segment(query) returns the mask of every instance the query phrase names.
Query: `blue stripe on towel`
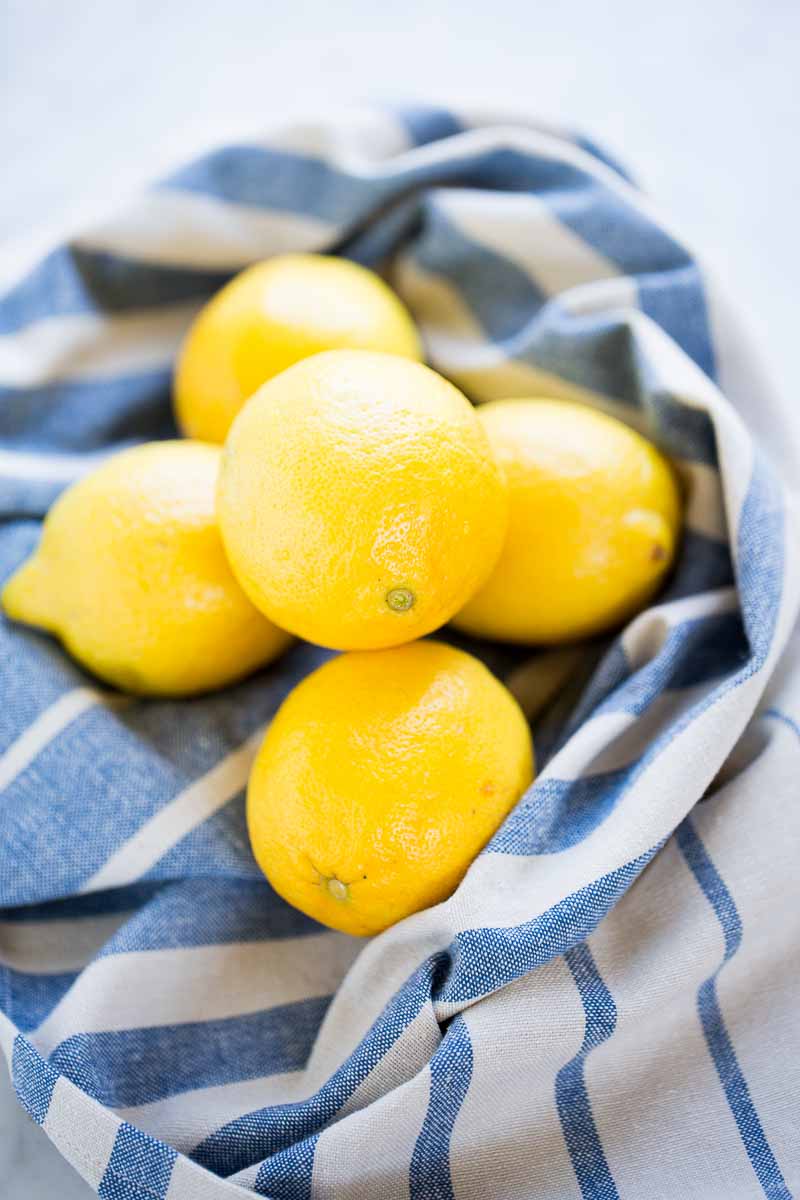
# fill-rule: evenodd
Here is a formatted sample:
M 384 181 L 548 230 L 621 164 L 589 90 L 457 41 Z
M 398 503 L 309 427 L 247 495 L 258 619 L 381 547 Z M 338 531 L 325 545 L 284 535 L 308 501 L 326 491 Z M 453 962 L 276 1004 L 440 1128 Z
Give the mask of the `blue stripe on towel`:
M 298 214 L 343 225 L 362 219 L 387 189 L 379 181 L 347 174 L 319 158 L 279 149 L 252 145 L 229 145 L 203 157 L 173 173 L 163 181 L 161 187 L 198 193 L 227 203 Z
M 620 160 L 605 147 L 597 143 L 592 139 L 579 133 L 572 135 L 576 145 L 585 150 L 604 164 L 612 169 L 622 178 L 629 183 L 633 183 L 633 178 L 627 167 L 622 164 Z
M 416 146 L 426 145 L 456 135 L 464 130 L 464 126 L 460 119 L 447 109 L 433 106 L 414 105 L 398 108 L 396 113 Z
M 565 959 L 578 989 L 585 1013 L 585 1031 L 582 1044 L 576 1055 L 557 1074 L 555 1087 L 556 1099 L 563 1134 L 583 1200 L 618 1200 L 618 1192 L 607 1161 L 594 1120 L 585 1079 L 586 1060 L 591 1051 L 611 1037 L 616 1025 L 616 1008 L 612 997 L 595 964 L 588 946 L 584 943 L 567 952 Z
M 101 951 L 103 956 L 133 951 L 173 949 L 238 942 L 246 943 L 300 937 L 319 933 L 322 929 L 316 922 L 288 904 L 275 893 L 263 877 L 253 881 L 200 876 L 169 882 L 163 886 L 120 927 Z
M 182 1024 L 96 1033 L 77 1033 L 60 1043 L 50 1056 L 50 1064 L 97 1100 L 110 1107 L 125 1108 L 147 1103 L 188 1090 L 300 1069 L 306 1061 L 331 997 L 316 997 L 244 1015 Z
M 465 236 L 437 205 L 425 206 L 422 231 L 415 244 L 414 258 L 422 268 L 447 280 L 465 304 L 470 308 L 490 339 L 499 342 L 515 337 L 530 321 L 546 299 L 528 275 L 507 258 Z
M 141 261 L 121 255 L 74 246 L 64 246 L 51 252 L 27 276 L 0 299 L 0 333 L 5 334 L 17 331 L 34 322 L 58 316 L 100 312 L 107 314 L 169 306 L 179 302 L 202 299 L 218 289 L 230 278 L 231 273 L 179 267 Z
M 260 1166 L 254 1186 L 257 1193 L 273 1200 L 310 1200 L 314 1157 L 319 1134 L 315 1133 L 281 1150 Z
M 717 981 L 722 968 L 739 950 L 742 937 L 742 923 L 734 901 L 689 818 L 676 829 L 677 843 L 693 875 L 717 917 L 724 936 L 724 953 L 722 961 L 710 977 L 701 984 L 697 996 L 698 1011 L 705 1038 L 731 1112 L 754 1171 L 768 1200 L 791 1200 L 791 1195 L 762 1126 L 723 1016 L 717 990 Z
M 468 1028 L 462 1017 L 458 1016 L 451 1023 L 443 1040 L 430 1062 L 430 1091 L 427 1112 L 412 1155 L 409 1176 L 410 1200 L 455 1200 L 450 1170 L 450 1144 L 454 1126 L 470 1086 L 473 1062 L 472 1046 Z
M 621 681 L 595 709 L 595 714 L 623 711 L 640 716 L 664 690 L 690 688 L 719 679 L 732 678 L 748 661 L 748 646 L 740 616 L 737 611 L 687 620 L 665 631 L 663 643 L 656 653 L 637 671 Z
M 146 872 L 144 878 L 156 880 L 214 876 L 223 879 L 261 882 L 263 873 L 256 863 L 251 850 L 247 831 L 245 809 L 245 788 L 211 816 L 185 834 L 166 850 Z
M 800 739 L 800 724 L 793 717 L 777 708 L 772 706 L 760 715 L 765 718 L 771 718 L 779 721 L 793 731 Z
M 140 1200 L 143 1196 L 150 1200 L 164 1200 L 167 1194 L 171 1175 L 177 1155 L 175 1150 L 124 1121 L 118 1129 L 111 1155 L 98 1189 L 99 1200 Z
M 0 387 L 0 408 L 2 412 L 2 446 L 7 449 L 84 453 L 95 450 L 113 451 L 118 445 L 177 436 L 171 405 L 171 366 L 161 366 L 134 373 L 124 373 L 102 378 L 70 379 L 27 388 Z
M 450 964 L 433 994 L 436 1001 L 443 1004 L 464 1003 L 509 983 L 585 940 L 613 905 L 625 892 L 660 847 L 656 847 L 572 893 L 533 919 L 520 925 L 500 928 L 489 927 L 464 930 L 457 934 L 449 949 Z M 492 963 L 490 980 L 486 976 L 486 962 Z
M 230 1175 L 255 1162 L 268 1159 L 298 1142 L 311 1138 L 326 1126 L 369 1074 L 395 1044 L 414 1019 L 430 1003 L 431 993 L 446 969 L 447 955 L 439 954 L 427 958 L 395 994 L 359 1044 L 319 1090 L 309 1100 L 262 1108 L 232 1121 L 207 1137 L 192 1153 L 193 1158 L 218 1174 Z
M 653 735 L 634 752 L 630 765 L 592 775 L 590 762 L 581 777 L 565 780 L 543 774 L 527 791 L 487 846 L 485 853 L 537 854 L 560 853 L 592 833 L 608 816 L 670 741 L 679 726 L 689 722 L 693 709 L 685 709 L 679 721 L 674 712 L 660 733 Z M 738 614 L 727 614 L 690 623 L 700 626 L 695 636 L 682 625 L 670 631 L 659 654 L 646 666 L 623 681 L 594 709 L 594 713 L 626 712 L 641 716 L 655 699 L 669 689 L 677 692 L 716 679 L 720 688 L 737 679 L 737 673 L 747 662 L 747 648 Z M 581 719 L 590 720 L 592 714 L 585 712 Z
M 58 1072 L 42 1058 L 28 1040 L 17 1034 L 14 1040 L 11 1061 L 11 1072 L 15 1090 L 21 1104 L 35 1122 L 42 1124 L 46 1117 L 58 1077 Z
M 80 974 L 77 970 L 49 973 L 21 971 L 0 963 L 0 1006 L 21 1032 L 26 1033 L 37 1028 L 66 994 Z
M 86 917 L 131 913 L 137 912 L 157 894 L 162 885 L 150 883 L 136 883 L 128 886 L 34 904 L 0 909 L 0 921 L 33 924 L 40 921 L 70 920 Z
M 667 273 L 643 273 L 637 277 L 640 306 L 697 364 L 712 379 L 716 378 L 716 368 L 702 280 L 698 266 L 692 261 L 677 265 Z
M 581 841 L 611 813 L 634 773 L 632 767 L 571 780 L 554 779 L 546 776 L 536 781 L 515 807 L 486 848 L 487 853 L 504 853 L 520 855 L 558 853 Z
M 781 485 L 761 454 L 757 452 L 752 477 L 740 516 L 737 540 L 737 578 L 741 599 L 743 621 L 754 658 L 754 668 L 765 660 L 774 638 L 784 585 L 785 560 L 784 543 L 786 518 L 784 498 Z
M 0 804 L 7 852 L 20 861 L 27 861 L 37 844 L 37 876 L 52 897 L 78 889 L 135 831 L 193 781 L 164 758 L 156 759 L 147 744 L 127 731 L 109 710 L 94 707 L 69 724 L 0 795 Z M 26 872 L 17 871 L 0 878 L 0 904 L 33 903 L 46 895 L 31 895 L 31 880 Z M 77 800 L 68 810 L 53 806 L 49 789 L 55 787 Z M 43 824 L 50 832 L 46 844 L 38 844 L 37 830 Z M 91 794 L 92 804 L 79 802 Z

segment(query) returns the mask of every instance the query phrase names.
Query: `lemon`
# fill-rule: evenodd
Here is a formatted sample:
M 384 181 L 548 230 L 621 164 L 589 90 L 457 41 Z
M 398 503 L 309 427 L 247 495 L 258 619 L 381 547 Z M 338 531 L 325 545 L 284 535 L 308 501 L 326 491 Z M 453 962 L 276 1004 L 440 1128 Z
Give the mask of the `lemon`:
M 680 523 L 680 500 L 675 477 L 669 464 L 651 443 L 617 420 L 591 408 L 568 402 L 532 399 L 495 401 L 479 409 L 480 419 L 509 482 L 510 525 L 503 551 L 490 578 L 457 616 L 455 626 L 477 636 L 532 643 L 557 643 L 608 630 L 642 607 L 655 592 L 673 562 Z
M 226 444 L 220 478 L 218 511 L 226 549 L 237 578 L 254 603 L 275 623 L 309 640 L 335 649 L 374 649 L 409 641 L 446 623 L 488 576 L 502 547 L 507 517 L 506 486 L 475 410 L 456 388 L 427 367 L 396 356 L 339 349 L 304 360 L 270 381 L 250 400 L 235 421 Z
M 145 445 L 117 454 L 61 495 L 47 516 L 39 548 L 14 574 L 2 592 L 2 605 L 10 617 L 55 633 L 73 656 L 101 678 L 125 690 L 145 694 L 185 695 L 222 686 L 271 660 L 288 644 L 289 636 L 270 623 L 248 601 L 227 565 L 215 515 L 215 493 L 221 450 L 203 443 L 173 441 Z
M 322 923 L 351 934 L 372 935 L 408 915 L 449 897 L 468 867 L 533 779 L 533 754 L 528 724 L 512 695 L 476 658 L 445 644 L 423 641 L 372 653 L 354 652 L 330 660 L 296 686 L 276 715 L 254 763 L 247 794 L 247 822 L 254 855 L 274 888 L 289 902 Z
M 264 382 L 299 360 L 331 348 L 357 348 L 389 352 L 415 359 L 423 357 L 420 340 L 407 310 L 382 279 L 369 269 L 344 259 L 310 254 L 290 254 L 269 259 L 240 273 L 210 300 L 193 323 L 179 356 L 175 382 L 175 404 L 179 425 L 188 436 L 214 442 L 223 442 L 232 421 L 247 398 Z

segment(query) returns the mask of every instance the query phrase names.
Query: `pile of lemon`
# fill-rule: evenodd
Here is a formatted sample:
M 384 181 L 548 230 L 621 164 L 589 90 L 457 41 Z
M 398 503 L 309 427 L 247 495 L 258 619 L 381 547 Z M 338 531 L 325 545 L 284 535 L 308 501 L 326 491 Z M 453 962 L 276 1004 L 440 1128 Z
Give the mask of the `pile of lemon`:
M 88 670 L 119 688 L 141 695 L 187 696 L 231 683 L 274 659 L 296 636 L 343 652 L 302 681 L 282 705 L 257 756 L 248 791 L 248 824 L 255 857 L 278 893 L 325 924 L 356 934 L 370 934 L 447 897 L 534 776 L 529 726 L 512 694 L 474 657 L 441 642 L 416 640 L 449 622 L 473 635 L 530 644 L 565 643 L 611 628 L 647 603 L 671 566 L 681 519 L 673 470 L 655 448 L 625 425 L 589 407 L 545 399 L 503 399 L 476 409 L 456 387 L 423 364 L 420 340 L 406 308 L 377 275 L 344 259 L 290 254 L 247 269 L 210 300 L 188 332 L 176 369 L 175 410 L 187 439 L 147 444 L 117 454 L 61 495 L 45 521 L 40 546 L 7 583 L 1 599 L 8 616 L 52 632 Z

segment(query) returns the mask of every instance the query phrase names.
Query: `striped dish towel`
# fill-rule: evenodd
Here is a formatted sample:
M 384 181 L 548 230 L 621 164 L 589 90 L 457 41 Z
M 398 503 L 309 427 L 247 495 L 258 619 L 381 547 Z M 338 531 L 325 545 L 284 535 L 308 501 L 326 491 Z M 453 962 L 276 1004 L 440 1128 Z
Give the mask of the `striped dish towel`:
M 655 440 L 676 462 L 687 486 L 687 536 L 669 589 L 617 637 L 588 648 L 577 674 L 535 729 L 542 772 L 449 900 L 366 943 L 324 930 L 273 895 L 251 859 L 243 822 L 243 788 L 260 735 L 289 688 L 325 655 L 301 643 L 272 668 L 221 694 L 188 702 L 132 701 L 97 687 L 46 635 L 0 625 L 0 1039 L 21 1105 L 106 1200 L 227 1200 L 254 1193 L 282 1200 L 687 1199 L 800 1196 L 800 888 L 798 884 L 800 689 L 790 639 L 800 600 L 800 540 L 793 502 L 772 462 L 794 468 L 791 415 L 772 395 L 734 315 L 696 259 L 619 167 L 587 140 L 524 119 L 421 109 L 357 112 L 221 148 L 182 168 L 117 214 L 5 281 L 0 308 L 0 574 L 8 575 L 37 541 L 42 514 L 62 487 L 114 448 L 174 434 L 168 396 L 172 354 L 201 302 L 246 263 L 287 249 L 332 251 L 387 270 L 422 328 L 430 361 L 476 399 L 525 394 L 574 397 L 617 414 Z M 476 652 L 524 694 L 533 653 L 480 645 Z

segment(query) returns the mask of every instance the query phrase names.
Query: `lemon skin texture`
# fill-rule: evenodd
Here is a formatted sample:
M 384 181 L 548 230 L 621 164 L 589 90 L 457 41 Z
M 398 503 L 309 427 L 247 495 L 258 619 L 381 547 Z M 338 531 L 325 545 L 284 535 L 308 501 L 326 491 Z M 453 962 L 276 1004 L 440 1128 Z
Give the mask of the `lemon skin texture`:
M 506 484 L 474 408 L 456 388 L 425 366 L 395 356 L 359 351 L 331 351 L 298 363 L 262 387 L 237 417 L 226 443 L 220 477 L 218 513 L 226 549 L 237 578 L 253 602 L 274 622 L 310 641 L 336 649 L 376 649 L 411 640 L 444 624 L 487 578 L 501 550 L 507 522 Z
M 478 660 L 460 650 L 431 640 L 380 651 L 349 653 L 330 660 L 297 686 L 277 713 L 254 763 L 247 794 L 247 822 L 254 855 L 273 887 L 290 903 L 324 924 L 353 935 L 373 935 L 410 914 L 446 899 L 533 778 L 533 752 L 527 722 L 512 695 Z
M 338 348 L 360 348 L 387 352 L 415 359 L 424 357 L 420 340 L 408 311 L 381 278 L 369 269 L 341 258 L 309 254 L 289 254 L 270 259 L 242 271 L 205 305 L 191 327 L 178 358 L 174 389 L 176 416 L 180 427 L 187 436 L 221 444 L 239 408 L 263 383 L 292 364 L 321 351 Z
M 479 410 L 480 418 L 508 480 L 510 508 L 508 533 L 502 553 L 490 578 L 453 621 L 460 630 L 478 636 L 524 643 L 561 643 L 611 629 L 642 608 L 658 589 L 673 562 L 681 523 L 681 504 L 677 481 L 669 463 L 651 443 L 617 420 L 591 408 L 568 402 L 532 399 L 490 402 Z
M 218 447 L 195 442 L 166 441 L 141 446 L 116 455 L 62 494 L 47 516 L 38 548 L 10 579 L 1 596 L 7 616 L 54 633 L 73 656 L 97 676 L 121 689 L 139 694 L 184 696 L 223 686 L 273 659 L 291 640 L 253 607 L 238 585 L 227 563 L 215 515 L 215 493 L 221 452 Z

